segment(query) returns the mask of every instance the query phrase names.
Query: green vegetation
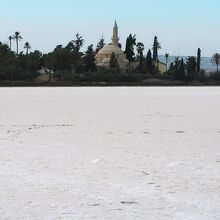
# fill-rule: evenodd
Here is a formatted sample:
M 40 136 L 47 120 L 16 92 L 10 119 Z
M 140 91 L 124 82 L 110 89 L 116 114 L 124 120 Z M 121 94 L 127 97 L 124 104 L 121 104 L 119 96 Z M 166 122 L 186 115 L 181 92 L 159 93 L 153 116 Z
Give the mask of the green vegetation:
M 134 47 L 136 44 L 136 35 L 132 36 L 132 34 L 130 34 L 127 39 L 126 42 L 126 47 L 125 51 L 126 57 L 129 62 L 131 62 L 135 60 L 135 56 Z
M 216 64 L 217 70 L 218 73 L 220 61 L 220 54 L 218 53 L 216 53 L 212 56 L 211 61 L 213 64 Z
M 13 37 L 13 38 L 16 42 L 16 52 L 18 56 L 18 44 L 21 39 L 22 41 L 22 38 L 19 32 L 16 31 Z
M 159 65 L 158 67 L 159 64 L 158 52 L 161 48 L 161 46 L 159 42 L 158 43 L 158 39 L 156 35 L 154 38 L 153 49 L 153 60 L 157 65 L 157 72 L 159 68 Z
M 29 51 L 31 48 L 30 44 L 27 42 L 24 44 L 24 49 L 26 49 L 26 55 L 30 54 L 29 53 Z
M 86 71 L 92 71 L 90 72 L 95 71 L 96 71 L 95 57 L 95 53 L 93 49 L 93 45 L 90 45 L 87 50 L 86 52 L 85 59 L 86 67 Z
M 168 64 L 169 54 L 167 53 L 165 54 L 166 62 L 166 73 L 168 70 Z
M 140 42 L 139 42 L 136 44 L 138 57 L 139 63 L 139 73 L 142 73 L 143 71 L 144 57 L 143 50 L 144 52 L 144 44 Z
M 96 53 L 98 53 L 105 45 L 104 37 L 102 35 L 102 37 L 98 43 L 96 49 Z
M 120 72 L 119 65 L 116 57 L 114 53 L 115 52 L 112 52 L 110 62 L 110 69 L 115 71 Z
M 158 40 L 157 36 L 154 37 L 153 48 L 148 50 L 146 56 L 144 53 L 145 47 L 142 42 L 137 42 L 136 35 L 130 34 L 127 38 L 125 52 L 127 58 L 129 62 L 129 70 L 125 73 L 121 73 L 116 54 L 112 53 L 110 61 L 110 69 L 97 68 L 96 63 L 96 54 L 106 45 L 103 36 L 99 41 L 95 49 L 91 44 L 86 51 L 82 53 L 82 48 L 84 44 L 84 39 L 78 32 L 75 36 L 66 46 L 61 45 L 57 45 L 53 51 L 43 55 L 40 51 L 36 50 L 32 52 L 30 43 L 26 41 L 23 46 L 25 53 L 19 51 L 19 46 L 22 42 L 23 38 L 19 32 L 15 32 L 13 36 L 8 36 L 9 45 L 0 42 L 0 85 L 15 85 L 19 84 L 32 85 L 36 82 L 37 85 L 51 85 L 85 85 L 123 85 L 127 83 L 134 85 L 154 85 L 154 83 L 158 85 L 179 85 L 192 84 L 190 83 L 220 82 L 219 63 L 220 65 L 220 54 L 217 53 L 212 56 L 211 62 L 216 65 L 216 72 L 207 75 L 201 68 L 201 48 L 197 49 L 197 57 L 191 56 L 184 60 L 178 58 L 168 66 L 170 54 L 166 53 L 164 56 L 165 60 L 166 72 L 161 74 L 159 70 L 159 64 L 158 51 L 162 48 Z M 44 73 L 44 80 L 39 80 L 40 70 Z M 15 41 L 15 51 L 12 51 L 12 45 Z
M 201 69 L 201 50 L 202 49 L 198 48 L 197 55 L 197 72 L 199 73 Z
M 154 67 L 153 62 L 151 50 L 149 49 L 147 54 L 146 61 L 146 71 L 148 74 L 152 74 L 154 71 L 153 72 Z

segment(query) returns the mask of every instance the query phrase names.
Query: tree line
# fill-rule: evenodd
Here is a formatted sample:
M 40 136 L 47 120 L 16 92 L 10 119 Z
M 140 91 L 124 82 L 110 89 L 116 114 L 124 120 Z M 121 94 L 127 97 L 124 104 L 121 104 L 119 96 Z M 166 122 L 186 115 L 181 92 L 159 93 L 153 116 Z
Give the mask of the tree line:
M 24 79 L 34 80 L 39 74 L 39 70 L 43 68 L 45 72 L 49 74 L 49 81 L 53 77 L 58 80 L 66 80 L 83 78 L 81 73 L 85 74 L 84 80 L 90 79 L 88 80 L 106 79 L 106 76 L 111 82 L 111 77 L 113 78 L 117 76 L 121 79 L 125 80 L 132 76 L 134 80 L 146 78 L 148 76 L 158 77 L 161 78 L 159 67 L 160 62 L 158 54 L 161 46 L 156 35 L 154 38 L 152 47 L 144 56 L 145 45 L 141 42 L 137 42 L 136 35 L 131 34 L 127 37 L 126 42 L 125 51 L 126 57 L 129 62 L 129 68 L 128 73 L 122 76 L 117 59 L 114 53 L 112 55 L 110 61 L 110 70 L 97 70 L 95 57 L 98 52 L 106 45 L 103 36 L 99 41 L 95 49 L 93 44 L 88 46 L 87 50 L 83 54 L 82 50 L 84 43 L 84 38 L 77 33 L 72 41 L 71 39 L 67 45 L 57 45 L 53 51 L 45 54 L 37 50 L 30 52 L 31 46 L 29 42 L 25 42 L 23 46 L 25 52 L 19 52 L 19 46 L 23 38 L 19 32 L 15 32 L 14 34 L 8 37 L 9 44 L 4 44 L 0 42 L 0 80 L 26 80 Z M 189 56 L 186 61 L 178 58 L 168 66 L 169 56 L 168 52 L 164 55 L 166 60 L 166 73 L 161 77 L 176 80 L 192 80 L 204 77 L 204 72 L 201 68 L 201 49 L 198 47 L 197 56 Z M 215 53 L 210 60 L 216 65 L 216 72 L 219 72 L 220 57 L 220 53 Z M 12 51 L 12 43 L 15 42 L 16 47 L 16 51 Z M 138 67 L 134 69 L 131 67 L 133 63 L 138 63 Z M 121 47 L 121 43 L 117 46 Z

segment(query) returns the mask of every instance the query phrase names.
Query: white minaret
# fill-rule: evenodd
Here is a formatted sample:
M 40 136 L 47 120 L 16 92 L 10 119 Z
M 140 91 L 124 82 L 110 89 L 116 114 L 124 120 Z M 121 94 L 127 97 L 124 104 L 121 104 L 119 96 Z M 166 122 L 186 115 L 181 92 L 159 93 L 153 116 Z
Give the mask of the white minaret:
M 112 39 L 113 45 L 118 47 L 119 41 L 118 32 L 118 28 L 116 20 L 113 28 L 113 35 Z

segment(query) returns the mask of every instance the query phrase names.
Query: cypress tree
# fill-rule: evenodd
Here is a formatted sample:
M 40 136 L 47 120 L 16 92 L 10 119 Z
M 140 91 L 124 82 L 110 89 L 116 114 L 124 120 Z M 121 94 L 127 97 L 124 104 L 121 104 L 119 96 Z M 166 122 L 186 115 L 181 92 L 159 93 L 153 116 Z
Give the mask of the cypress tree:
M 185 79 L 185 66 L 183 58 L 182 57 L 180 65 L 179 70 L 180 79 L 183 80 Z
M 151 50 L 149 48 L 148 54 L 147 52 L 146 63 L 146 69 L 147 73 L 150 73 L 151 74 L 153 70 L 153 62 Z
M 86 64 L 86 71 L 96 71 L 95 57 L 95 53 L 93 49 L 93 45 L 90 45 L 87 50 L 86 53 L 86 58 L 85 56 Z
M 159 42 L 158 41 L 157 36 L 154 37 L 153 50 L 153 60 L 155 64 L 156 62 L 157 66 L 156 65 L 157 69 L 157 73 L 159 69 L 159 61 L 158 54 L 158 50 L 161 49 L 161 46 Z
M 126 57 L 129 61 L 130 62 L 134 61 L 135 52 L 134 51 L 134 47 L 136 44 L 136 35 L 132 36 L 132 34 L 130 34 L 126 41 L 126 49 L 125 51 Z
M 197 72 L 200 72 L 201 68 L 201 50 L 202 49 L 198 48 L 197 55 Z
M 110 67 L 111 69 L 115 69 L 119 68 L 119 65 L 116 57 L 114 53 L 115 52 L 112 52 L 110 62 Z
M 158 43 L 158 39 L 156 35 L 154 38 L 153 49 L 153 60 L 157 62 L 158 60 L 158 50 L 161 49 L 161 46 L 159 42 Z

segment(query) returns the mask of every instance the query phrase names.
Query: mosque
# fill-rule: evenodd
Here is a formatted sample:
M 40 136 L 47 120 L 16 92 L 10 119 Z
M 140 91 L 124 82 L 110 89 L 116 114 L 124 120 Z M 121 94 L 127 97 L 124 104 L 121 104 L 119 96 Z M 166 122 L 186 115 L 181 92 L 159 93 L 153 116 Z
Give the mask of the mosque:
M 119 46 L 118 26 L 116 20 L 113 29 L 112 43 L 109 44 L 105 46 L 100 50 L 96 56 L 96 63 L 97 67 L 107 68 L 107 70 L 110 66 L 110 62 L 112 54 L 113 53 L 114 53 L 117 59 L 121 72 L 126 72 L 130 69 L 131 70 L 135 70 L 135 68 L 137 68 L 139 64 L 136 62 L 137 63 L 132 63 L 129 68 L 129 62 L 126 58 L 126 55 Z M 159 62 L 159 71 L 162 73 L 166 72 L 166 64 Z
M 96 57 L 96 63 L 98 67 L 110 68 L 109 67 L 111 58 L 113 52 L 114 53 L 117 59 L 119 66 L 122 71 L 122 72 L 126 72 L 129 62 L 126 58 L 126 55 L 119 46 L 119 45 L 118 26 L 116 20 L 113 28 L 113 32 L 112 43 L 103 47 L 98 53 Z

